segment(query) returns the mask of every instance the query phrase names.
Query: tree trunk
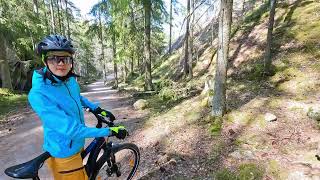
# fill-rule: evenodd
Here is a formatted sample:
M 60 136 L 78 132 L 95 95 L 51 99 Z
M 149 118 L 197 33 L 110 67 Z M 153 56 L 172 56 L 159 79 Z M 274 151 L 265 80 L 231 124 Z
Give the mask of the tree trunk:
M 143 0 L 144 4 L 145 22 L 145 29 L 144 40 L 144 44 L 145 66 L 145 87 L 144 87 L 146 91 L 154 89 L 152 87 L 151 64 L 151 60 L 150 49 L 150 38 L 151 20 L 151 0 Z
M 136 42 L 136 38 L 135 34 L 136 32 L 135 23 L 134 10 L 131 4 L 130 3 L 131 18 L 130 16 L 131 20 L 130 29 L 131 39 L 131 43 L 134 42 Z M 132 74 L 134 70 L 134 52 L 137 51 L 137 46 L 135 46 L 131 49 L 131 53 L 130 68 L 130 74 Z
M 103 78 L 105 84 L 107 80 L 106 69 L 106 64 L 104 54 L 104 50 L 103 35 L 103 30 L 101 18 L 101 12 L 100 10 L 98 15 L 99 21 L 99 34 L 101 49 L 101 62 L 103 66 Z
M 62 29 L 61 18 L 61 14 L 60 9 L 62 12 L 62 8 L 61 10 L 60 7 L 59 0 L 56 0 L 57 7 L 57 11 L 58 15 L 57 13 L 58 21 L 59 29 L 59 33 L 62 34 Z
M 189 72 L 189 62 L 188 64 L 189 58 L 189 30 L 190 26 L 189 28 L 190 20 L 190 0 L 187 0 L 187 17 L 186 26 L 185 41 L 185 45 L 184 49 L 185 47 L 184 60 L 184 77 L 186 78 L 188 76 Z
M 226 87 L 227 69 L 227 65 L 229 46 L 230 36 L 230 32 L 232 20 L 232 8 L 233 0 L 221 0 L 221 8 L 219 16 L 218 45 L 218 51 L 215 80 L 214 89 L 214 95 L 212 101 L 212 116 L 217 117 L 221 117 L 225 114 L 226 110 Z
M 50 5 L 51 19 L 51 25 L 52 33 L 55 34 L 56 32 L 55 24 L 54 17 L 53 2 L 53 0 L 50 0 Z
M 112 36 L 112 42 L 113 52 L 113 56 L 114 72 L 114 80 L 115 78 L 114 88 L 118 88 L 118 76 L 117 69 L 116 54 L 116 45 L 115 32 L 111 32 L 113 33 Z
M 39 13 L 38 4 L 38 0 L 33 0 L 34 10 L 34 11 L 37 15 L 37 17 L 39 17 Z
M 170 3 L 170 15 L 169 19 L 170 17 L 169 32 L 169 54 L 173 53 L 172 52 L 172 43 L 171 45 L 172 41 L 172 8 L 173 4 L 172 6 L 173 1 L 172 3 L 173 0 L 171 0 Z
M 60 13 L 60 9 L 59 0 L 56 0 L 56 3 L 57 7 L 56 5 L 57 9 L 57 16 L 58 20 L 59 34 L 61 34 L 61 22 Z
M 188 41 L 189 39 L 188 47 L 189 49 L 188 50 L 189 68 L 189 79 L 192 79 L 193 77 L 193 25 L 194 21 L 195 13 L 193 13 L 192 16 L 188 17 L 192 19 L 190 25 L 189 24 L 190 33 L 189 31 L 189 36 Z M 191 0 L 192 12 L 194 12 L 194 0 Z
M 65 0 L 66 10 L 65 11 L 67 22 L 67 35 L 69 40 L 71 36 L 70 29 L 70 25 L 68 24 L 70 24 L 69 20 L 68 9 L 68 2 L 69 1 Z
M 270 12 L 268 28 L 267 41 L 265 53 L 264 60 L 264 66 L 265 70 L 264 70 L 266 75 L 269 75 L 271 72 L 271 63 L 272 65 L 271 56 L 271 52 L 272 36 L 274 21 L 275 12 L 276 4 L 276 0 L 270 0 Z
M 48 31 L 45 33 L 49 34 L 50 33 L 49 22 L 47 14 L 47 6 L 45 2 L 45 0 L 43 0 L 44 15 L 46 30 Z
M 2 88 L 7 88 L 11 90 L 13 89 L 12 84 L 11 76 L 10 73 L 10 69 L 7 58 L 7 50 L 8 46 L 4 37 L 1 33 L 0 36 L 0 50 L 1 48 L 0 55 L 0 76 L 2 84 Z
M 133 74 L 134 68 L 134 51 L 132 51 L 131 54 L 131 60 L 130 73 Z
M 246 9 L 246 0 L 243 0 L 242 8 L 241 13 L 242 11 L 242 16 L 244 16 L 246 11 L 245 7 Z M 244 17 L 243 18 L 244 20 Z
M 62 2 L 63 1 L 59 0 L 60 6 L 60 18 L 61 28 L 62 32 L 61 33 L 65 36 L 66 35 L 65 31 L 64 20 L 65 18 L 63 16 L 63 7 Z
M 89 63 L 90 55 L 89 57 L 87 53 L 86 58 L 86 76 L 89 80 Z
M 2 88 L 6 88 L 11 90 L 13 89 L 12 84 L 12 82 L 10 72 L 10 68 L 8 63 L 7 60 L 0 59 L 0 71 L 2 84 Z
M 123 81 L 126 82 L 127 81 L 128 71 L 127 64 L 127 60 L 124 60 L 123 71 Z

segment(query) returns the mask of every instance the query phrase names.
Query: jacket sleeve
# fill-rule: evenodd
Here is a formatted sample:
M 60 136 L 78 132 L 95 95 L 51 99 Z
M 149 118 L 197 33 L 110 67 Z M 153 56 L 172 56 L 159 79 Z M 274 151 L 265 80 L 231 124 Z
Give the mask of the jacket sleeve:
M 50 101 L 50 100 L 40 93 L 31 91 L 28 96 L 29 102 L 32 108 L 37 114 L 40 118 L 44 126 L 66 136 L 71 139 L 85 138 L 100 137 L 109 136 L 111 133 L 109 128 L 100 128 L 102 129 L 96 128 L 88 127 L 80 123 L 73 119 L 69 116 L 54 103 Z
M 86 98 L 80 95 L 80 100 L 83 107 L 86 107 L 92 109 L 90 110 L 94 110 L 99 107 L 98 106 L 98 105 L 91 102 Z

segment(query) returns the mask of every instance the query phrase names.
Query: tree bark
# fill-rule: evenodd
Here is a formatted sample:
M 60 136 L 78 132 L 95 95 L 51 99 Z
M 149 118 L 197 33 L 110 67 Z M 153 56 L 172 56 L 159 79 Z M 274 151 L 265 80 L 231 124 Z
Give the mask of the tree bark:
M 131 54 L 131 60 L 130 73 L 133 74 L 134 70 L 134 51 L 132 51 Z
M 150 39 L 151 21 L 151 0 L 143 0 L 144 4 L 145 22 L 144 44 L 145 66 L 145 86 L 144 88 L 146 91 L 154 89 L 152 87 L 151 64 L 150 45 Z
M 118 88 L 118 76 L 117 69 L 116 54 L 116 43 L 115 32 L 111 32 L 113 33 L 112 36 L 112 42 L 113 52 L 113 56 L 114 72 L 114 80 L 115 78 L 114 88 Z
M 0 50 L 1 48 L 0 55 L 0 76 L 2 84 L 2 88 L 7 88 L 11 90 L 13 89 L 12 84 L 11 76 L 10 71 L 10 69 L 7 58 L 7 50 L 8 46 L 4 37 L 1 33 L 0 36 Z
M 127 64 L 127 60 L 124 60 L 123 71 L 123 81 L 126 82 L 127 81 L 128 71 Z
M 187 0 L 187 17 L 186 26 L 185 41 L 185 45 L 184 49 L 185 47 L 184 58 L 184 77 L 187 77 L 189 73 L 189 62 L 188 64 L 189 58 L 189 30 L 190 26 L 189 28 L 190 20 L 190 0 Z
M 0 59 L 0 71 L 2 84 L 2 88 L 6 88 L 11 90 L 13 89 L 12 84 L 12 82 L 10 72 L 10 68 L 8 63 L 7 60 Z
M 62 29 L 61 27 L 62 32 L 61 33 L 65 36 L 66 35 L 65 30 L 64 20 L 65 18 L 63 16 L 63 7 L 62 0 L 59 0 L 60 6 L 60 14 L 61 20 L 60 18 L 61 22 L 60 21 L 61 25 Z
M 47 6 L 45 2 L 45 0 L 43 0 L 44 15 L 46 30 L 48 31 L 45 33 L 49 34 L 50 33 L 49 22 L 48 18 L 49 18 L 47 15 Z
M 65 11 L 67 22 L 67 34 L 69 40 L 71 36 L 70 28 L 70 25 L 68 11 L 68 0 L 65 0 L 66 10 Z
M 56 0 L 57 8 L 57 15 L 58 21 L 59 33 L 61 34 L 62 31 L 61 22 L 60 9 L 59 0 Z
M 98 14 L 99 22 L 99 34 L 101 49 L 101 62 L 103 66 L 103 79 L 106 84 L 107 79 L 106 70 L 106 64 L 104 54 L 104 50 L 103 35 L 103 30 L 101 18 L 101 12 L 99 9 L 99 16 Z
M 221 0 L 221 8 L 219 16 L 219 20 L 218 41 L 218 53 L 216 65 L 216 69 L 214 89 L 214 95 L 212 101 L 212 116 L 217 117 L 221 117 L 225 114 L 226 110 L 226 90 L 227 68 L 227 64 L 229 48 L 230 34 L 232 19 L 232 8 L 233 0 Z
M 172 43 L 171 45 L 172 41 L 172 9 L 173 3 L 172 5 L 173 1 L 174 0 L 171 0 L 170 3 L 170 17 L 169 32 L 169 54 L 173 53 L 172 52 Z
M 52 33 L 55 34 L 56 32 L 55 24 L 54 17 L 53 2 L 53 0 L 50 0 L 50 6 L 51 20 L 51 25 Z
M 130 3 L 131 17 L 131 34 L 130 32 L 131 36 L 131 43 L 133 42 L 137 42 L 135 41 L 136 39 L 135 33 L 136 31 L 135 22 L 134 11 L 132 6 Z M 134 47 L 131 51 L 131 60 L 130 73 L 132 74 L 134 70 L 134 52 L 138 50 L 136 45 L 135 47 L 134 45 Z
M 191 21 L 191 22 L 189 26 L 190 31 L 189 34 L 189 39 L 188 37 L 189 42 L 188 49 L 189 47 L 188 51 L 189 69 L 189 79 L 192 79 L 193 77 L 193 25 L 195 14 L 196 13 L 193 13 L 191 17 L 190 15 Z M 194 12 L 194 4 L 194 0 L 191 0 L 192 12 Z
M 264 65 L 265 71 L 264 69 L 266 75 L 269 75 L 271 72 L 271 66 L 272 62 L 271 57 L 271 52 L 272 36 L 274 21 L 275 12 L 276 4 L 277 3 L 276 0 L 270 0 L 270 12 L 268 28 L 267 39 L 265 54 L 264 59 Z
M 33 0 L 34 10 L 34 11 L 37 15 L 38 18 L 39 16 L 38 4 L 38 0 Z

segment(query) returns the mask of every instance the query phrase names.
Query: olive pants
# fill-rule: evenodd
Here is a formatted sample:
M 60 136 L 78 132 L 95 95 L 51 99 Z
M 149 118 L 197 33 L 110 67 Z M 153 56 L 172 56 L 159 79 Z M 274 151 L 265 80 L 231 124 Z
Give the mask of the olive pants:
M 68 158 L 56 158 L 52 157 L 50 158 L 46 161 L 48 166 L 52 173 L 55 180 L 88 180 L 88 179 L 82 160 L 80 153 L 80 152 Z

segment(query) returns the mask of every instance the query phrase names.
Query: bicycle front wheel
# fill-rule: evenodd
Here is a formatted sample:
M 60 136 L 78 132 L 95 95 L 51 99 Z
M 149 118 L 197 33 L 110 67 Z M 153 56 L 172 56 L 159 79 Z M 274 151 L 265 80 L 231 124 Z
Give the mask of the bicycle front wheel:
M 111 152 L 110 157 L 107 158 L 103 165 L 99 170 L 96 177 L 96 180 L 111 180 L 115 179 L 120 180 L 118 179 L 128 180 L 132 179 L 135 174 L 139 164 L 140 158 L 140 153 L 138 147 L 134 144 L 128 143 L 124 143 L 126 144 L 120 144 L 113 147 L 112 148 Z

